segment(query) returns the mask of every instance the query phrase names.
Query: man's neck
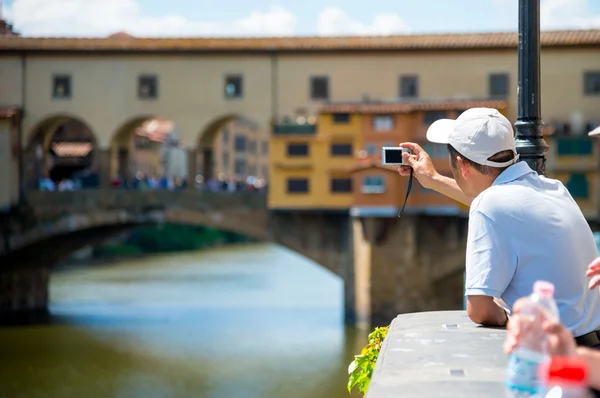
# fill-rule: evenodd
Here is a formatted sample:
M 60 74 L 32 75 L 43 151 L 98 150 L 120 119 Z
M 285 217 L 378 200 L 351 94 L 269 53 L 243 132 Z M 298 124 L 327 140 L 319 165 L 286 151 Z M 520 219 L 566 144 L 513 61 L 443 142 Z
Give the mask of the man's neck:
M 494 176 L 486 175 L 479 175 L 474 178 L 472 183 L 472 187 L 475 193 L 475 197 L 480 195 L 484 191 L 492 186 L 495 180 L 499 176 L 495 175 Z

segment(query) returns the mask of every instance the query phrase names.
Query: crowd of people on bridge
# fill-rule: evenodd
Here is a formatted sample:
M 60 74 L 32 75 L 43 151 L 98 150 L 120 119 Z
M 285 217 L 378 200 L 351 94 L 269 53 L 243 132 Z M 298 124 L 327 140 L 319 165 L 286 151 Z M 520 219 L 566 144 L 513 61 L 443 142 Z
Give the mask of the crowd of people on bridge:
M 252 176 L 244 178 L 240 176 L 230 176 L 220 175 L 215 178 L 204 179 L 202 175 L 195 176 L 195 185 L 198 190 L 206 190 L 214 192 L 238 192 L 242 191 L 253 192 L 266 192 L 267 186 L 267 182 L 263 179 Z M 133 178 L 122 178 L 118 177 L 111 180 L 112 189 L 156 190 L 168 190 L 173 191 L 187 189 L 188 183 L 187 178 L 175 177 L 147 175 L 138 171 Z M 38 189 L 44 191 L 74 191 L 84 189 L 90 189 L 99 188 L 100 180 L 97 174 L 91 172 L 82 177 L 76 176 L 72 178 L 55 181 L 49 178 L 41 178 L 38 183 Z M 90 182 L 90 175 L 94 175 L 93 181 Z
M 539 175 L 524 161 L 520 161 L 516 150 L 512 123 L 496 109 L 484 108 L 472 108 L 462 113 L 456 120 L 442 119 L 431 124 L 426 135 L 430 142 L 447 145 L 453 178 L 438 174 L 429 156 L 420 146 L 414 143 L 403 143 L 399 145 L 410 149 L 412 153 L 403 153 L 404 161 L 409 165 L 398 168 L 401 176 L 414 175 L 425 188 L 433 189 L 470 207 L 467 241 L 465 290 L 468 316 L 475 323 L 491 326 L 509 326 L 506 349 L 509 353 L 519 340 L 519 300 L 531 294 L 534 283 L 539 280 L 548 281 L 555 286 L 554 296 L 560 315 L 560 323 L 545 325 L 550 330 L 554 330 L 553 354 L 579 355 L 586 359 L 595 372 L 589 380 L 591 387 L 600 389 L 600 293 L 597 287 L 600 283 L 600 262 L 597 245 L 590 227 L 576 202 L 567 189 L 560 181 Z M 595 396 L 600 396 L 599 390 L 594 390 Z

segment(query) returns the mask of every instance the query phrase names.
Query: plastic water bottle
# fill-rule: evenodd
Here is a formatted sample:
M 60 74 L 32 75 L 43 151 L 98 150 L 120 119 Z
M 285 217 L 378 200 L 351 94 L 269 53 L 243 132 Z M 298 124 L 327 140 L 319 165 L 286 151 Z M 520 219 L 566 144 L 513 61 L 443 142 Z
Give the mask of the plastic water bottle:
M 544 398 L 591 398 L 593 397 L 588 387 L 588 369 L 587 362 L 579 358 L 573 357 L 552 357 L 549 361 L 540 366 L 539 371 L 539 377 L 541 384 L 540 392 L 535 397 Z
M 553 297 L 554 291 L 554 284 L 543 281 L 536 281 L 533 287 L 533 292 L 519 312 L 521 332 L 521 336 L 519 344 L 509 356 L 506 379 L 507 397 L 531 397 L 540 391 L 540 385 L 538 377 L 539 366 L 550 359 L 547 349 L 547 335 L 543 328 L 546 321 L 559 321 L 558 309 Z

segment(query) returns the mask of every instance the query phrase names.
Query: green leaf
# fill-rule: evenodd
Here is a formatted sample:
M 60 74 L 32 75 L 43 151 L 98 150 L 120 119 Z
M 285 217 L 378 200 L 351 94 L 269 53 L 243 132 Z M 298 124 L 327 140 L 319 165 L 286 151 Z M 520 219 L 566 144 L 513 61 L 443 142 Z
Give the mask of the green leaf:
M 352 390 L 352 389 L 359 379 L 361 375 L 362 374 L 354 372 L 350 374 L 349 382 L 348 383 L 348 391 L 351 392 Z
M 352 393 L 352 390 L 355 386 L 361 394 L 365 395 L 369 387 L 376 362 L 384 340 L 386 338 L 389 327 L 376 327 L 368 336 L 368 343 L 361 351 L 360 355 L 355 355 L 353 360 L 350 364 L 348 370 L 349 374 L 348 389 L 349 393 Z
M 350 363 L 348 370 L 348 374 L 351 374 L 358 366 L 356 360 Z

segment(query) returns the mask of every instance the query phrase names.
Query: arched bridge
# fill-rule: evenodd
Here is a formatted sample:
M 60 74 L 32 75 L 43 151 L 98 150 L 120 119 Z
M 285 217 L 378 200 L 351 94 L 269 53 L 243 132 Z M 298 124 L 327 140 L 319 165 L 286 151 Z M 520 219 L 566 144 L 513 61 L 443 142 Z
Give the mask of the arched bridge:
M 56 192 L 31 191 L 26 195 L 30 210 L 3 223 L 0 250 L 0 286 L 10 286 L 0 293 L 0 312 L 47 305 L 47 270 L 40 276 L 32 270 L 47 269 L 79 248 L 107 238 L 114 234 L 143 224 L 160 223 L 179 223 L 203 226 L 234 232 L 263 241 L 277 243 L 313 260 L 341 277 L 345 283 L 346 318 L 350 322 L 384 324 L 398 313 L 432 309 L 462 308 L 462 286 L 464 263 L 466 220 L 454 217 L 405 215 L 401 221 L 396 218 L 362 218 L 350 216 L 349 211 L 269 211 L 265 193 L 245 191 L 229 192 L 201 190 L 144 190 L 100 189 Z

